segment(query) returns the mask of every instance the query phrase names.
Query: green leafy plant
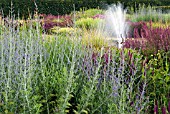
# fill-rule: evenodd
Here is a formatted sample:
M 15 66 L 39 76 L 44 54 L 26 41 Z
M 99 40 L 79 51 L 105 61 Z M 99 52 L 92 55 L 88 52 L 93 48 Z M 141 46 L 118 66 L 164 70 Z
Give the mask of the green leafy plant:
M 149 80 L 148 86 L 147 93 L 150 97 L 150 105 L 153 107 L 157 107 L 157 112 L 161 113 L 161 107 L 165 106 L 168 107 L 169 98 L 170 86 L 170 66 L 170 59 L 168 58 L 169 54 L 168 53 L 164 53 L 160 51 L 156 54 L 152 55 L 152 58 L 150 59 L 148 63 L 149 67 L 149 72 L 148 72 L 150 76 L 148 80 Z M 152 104 L 155 102 L 156 100 L 156 104 Z M 165 110 L 167 110 L 166 108 Z M 156 110 L 155 111 L 156 113 Z
M 82 18 L 80 19 L 75 22 L 75 26 L 80 28 L 91 29 L 97 28 L 99 23 L 103 21 L 100 19 L 86 18 Z

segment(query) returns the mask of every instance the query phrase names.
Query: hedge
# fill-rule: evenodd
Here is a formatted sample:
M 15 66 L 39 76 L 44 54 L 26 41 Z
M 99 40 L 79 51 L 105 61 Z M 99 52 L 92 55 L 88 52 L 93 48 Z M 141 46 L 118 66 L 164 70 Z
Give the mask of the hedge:
M 10 15 L 8 14 L 11 13 L 11 9 L 12 9 L 14 14 L 17 15 L 19 14 L 20 17 L 28 18 L 29 14 L 34 14 L 35 9 L 37 4 L 39 13 L 43 14 L 47 14 L 60 15 L 67 14 L 74 10 L 74 7 L 75 5 L 75 10 L 81 10 L 79 9 L 83 7 L 90 8 L 94 8 L 99 7 L 103 4 L 100 2 L 93 1 L 89 3 L 90 2 L 81 2 L 83 1 L 75 2 L 62 2 L 51 0 L 53 1 L 49 1 L 37 0 L 36 2 L 36 6 L 35 3 L 31 0 L 23 0 L 17 1 L 19 0 L 13 0 L 11 3 L 11 0 L 4 0 L 0 1 L 0 7 L 2 11 L 4 16 Z M 11 4 L 12 2 L 12 7 L 14 8 L 11 8 Z M 74 4 L 74 6 L 72 5 Z
M 107 5 L 105 4 L 111 4 L 119 2 L 121 2 L 125 7 L 130 6 L 134 7 L 138 7 L 138 4 L 143 4 L 143 3 L 147 5 L 149 4 L 154 6 L 154 5 L 158 6 L 163 5 L 168 6 L 166 5 L 170 5 L 170 0 L 132 0 L 68 0 L 46 0 L 12 0 L 12 3 L 11 0 L 0 0 L 0 7 L 3 11 L 3 13 L 5 16 L 9 14 L 9 12 L 11 9 L 11 2 L 13 5 L 13 13 L 17 15 L 18 15 L 19 12 L 20 17 L 24 17 L 26 18 L 30 15 L 28 14 L 33 14 L 35 10 L 35 6 L 34 1 L 35 1 L 38 7 L 38 9 L 39 13 L 46 14 L 60 15 L 67 14 L 74 10 L 73 3 L 75 6 L 75 10 L 78 10 L 83 7 L 90 8 L 95 8 L 97 7 L 102 8 L 106 8 Z

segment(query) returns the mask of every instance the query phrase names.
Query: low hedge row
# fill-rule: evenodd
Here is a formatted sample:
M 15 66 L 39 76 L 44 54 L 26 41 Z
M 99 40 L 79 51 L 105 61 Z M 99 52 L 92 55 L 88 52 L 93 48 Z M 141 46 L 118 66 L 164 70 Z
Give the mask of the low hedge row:
M 170 1 L 169 0 L 165 0 L 162 2 L 161 2 L 158 0 L 102 0 L 88 1 L 80 0 L 82 1 L 73 0 L 69 1 L 65 0 L 65 1 L 56 0 L 12 0 L 12 3 L 11 0 L 1 0 L 0 3 L 0 7 L 3 11 L 3 13 L 5 16 L 9 14 L 9 12 L 11 9 L 11 2 L 13 5 L 13 13 L 17 15 L 18 15 L 19 13 L 20 17 L 24 17 L 26 18 L 30 15 L 28 14 L 33 14 L 35 10 L 37 4 L 39 13 L 47 14 L 51 14 L 56 15 L 61 14 L 59 15 L 67 14 L 74 10 L 74 8 L 73 4 L 75 4 L 75 10 L 79 10 L 79 9 L 84 7 L 87 8 L 95 8 L 97 7 L 102 8 L 106 8 L 106 4 L 111 4 L 119 2 L 123 4 L 124 4 L 125 7 L 129 6 L 132 7 L 138 7 L 138 4 L 143 4 L 143 3 L 147 5 L 149 4 L 158 6 L 163 5 L 170 5 Z M 34 1 L 36 2 L 36 5 L 35 5 Z
M 102 4 L 103 3 L 94 1 L 89 3 L 90 2 L 86 2 L 76 1 L 75 3 L 73 2 L 65 2 L 53 1 L 55 0 L 50 1 L 36 0 L 36 4 L 35 3 L 33 0 L 23 0 L 17 1 L 19 0 L 14 0 L 11 2 L 11 0 L 4 0 L 0 1 L 0 7 L 2 11 L 4 16 L 5 16 L 9 15 L 11 8 L 11 4 L 12 2 L 12 5 L 13 13 L 17 15 L 19 14 L 20 17 L 28 18 L 30 14 L 34 14 L 34 12 L 36 8 L 36 6 L 37 5 L 39 13 L 43 14 L 47 14 L 60 15 L 67 14 L 74 10 L 74 6 L 75 6 L 75 10 L 79 10 L 84 7 L 88 9 L 89 8 L 94 8 L 102 6 Z

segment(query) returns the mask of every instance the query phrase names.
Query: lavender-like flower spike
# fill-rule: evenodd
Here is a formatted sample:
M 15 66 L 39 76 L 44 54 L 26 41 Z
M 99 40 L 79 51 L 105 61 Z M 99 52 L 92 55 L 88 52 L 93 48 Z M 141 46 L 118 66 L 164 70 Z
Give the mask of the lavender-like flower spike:
M 170 100 L 168 103 L 168 111 L 170 114 Z
M 166 107 L 164 105 L 162 108 L 162 114 L 166 114 Z
M 158 114 L 158 105 L 157 100 L 155 100 L 154 113 L 154 114 Z

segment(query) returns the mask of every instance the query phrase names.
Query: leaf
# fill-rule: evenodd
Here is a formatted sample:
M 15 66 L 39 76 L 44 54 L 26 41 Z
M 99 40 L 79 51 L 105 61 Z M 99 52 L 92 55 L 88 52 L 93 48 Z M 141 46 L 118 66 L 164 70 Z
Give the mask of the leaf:
M 3 106 L 3 103 L 0 102 L 0 106 Z
M 69 113 L 69 110 L 65 110 L 66 113 Z
M 80 114 L 75 110 L 73 110 L 74 114 Z
M 45 100 L 40 101 L 43 103 L 44 103 L 48 102 Z
M 168 76 L 166 76 L 165 79 L 166 83 L 170 81 L 170 77 Z
M 65 66 L 63 69 L 64 76 L 68 76 L 67 68 Z
M 51 97 L 57 96 L 54 94 L 50 94 Z
M 6 114 L 13 114 L 15 113 L 9 112 Z
M 156 96 L 155 92 L 151 92 L 150 95 L 151 97 L 151 95 Z
M 7 114 L 8 112 L 8 110 L 5 110 L 5 113 Z
M 73 106 L 69 103 L 67 103 L 67 105 L 68 107 Z
M 82 110 L 83 113 L 88 114 L 88 111 L 84 110 Z
M 10 105 L 13 105 L 15 103 L 13 102 L 9 102 Z

